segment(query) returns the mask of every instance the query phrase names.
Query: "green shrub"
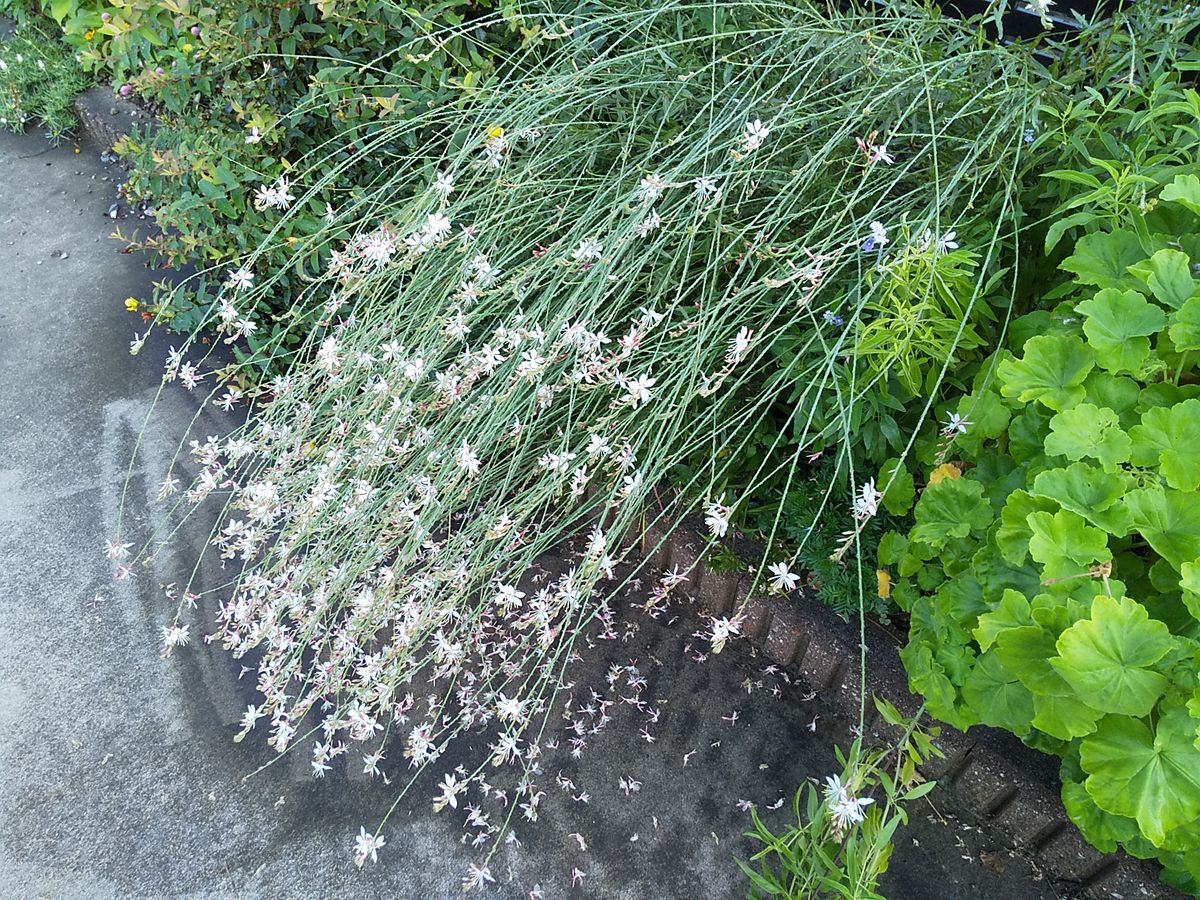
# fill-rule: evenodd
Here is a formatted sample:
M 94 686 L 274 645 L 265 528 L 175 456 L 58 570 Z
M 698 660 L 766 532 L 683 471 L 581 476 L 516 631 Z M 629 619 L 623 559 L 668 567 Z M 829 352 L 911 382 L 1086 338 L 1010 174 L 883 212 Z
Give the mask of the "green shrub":
M 915 524 L 906 535 L 885 535 L 881 555 L 904 579 L 896 594 L 911 615 L 909 642 L 903 654 L 913 688 L 924 695 L 931 713 L 961 729 L 978 722 L 1008 729 L 1032 745 L 1062 756 L 1063 801 L 1087 838 L 1102 850 L 1121 845 L 1137 856 L 1158 856 L 1173 884 L 1200 890 L 1200 570 L 1200 161 L 1200 96 L 1169 77 L 1124 95 L 1120 120 L 1133 139 L 1127 144 L 1097 138 L 1120 153 L 1114 160 L 1092 155 L 1081 140 L 1075 147 L 1083 167 L 1048 172 L 1049 179 L 1073 186 L 1045 240 L 1052 249 L 1065 233 L 1081 232 L 1057 267 L 1072 277 L 1044 293 L 1052 309 L 1035 311 L 1012 323 L 1008 348 L 997 351 L 980 369 L 972 391 L 951 407 L 963 424 L 923 443 L 926 464 L 953 453 L 953 475 L 924 488 L 914 510 Z
M 71 108 L 72 99 L 87 86 L 87 79 L 72 55 L 57 40 L 42 32 L 34 21 L 21 26 L 13 36 L 0 42 L 0 126 L 18 134 L 31 122 L 38 123 L 55 144 L 75 127 L 76 120 Z

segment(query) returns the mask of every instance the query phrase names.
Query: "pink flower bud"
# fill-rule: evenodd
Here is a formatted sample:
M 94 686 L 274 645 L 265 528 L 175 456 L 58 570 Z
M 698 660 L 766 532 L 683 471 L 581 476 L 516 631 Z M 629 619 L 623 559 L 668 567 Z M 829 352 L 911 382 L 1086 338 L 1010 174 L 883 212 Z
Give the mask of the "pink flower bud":
M 130 84 L 127 83 L 122 85 L 119 89 L 119 94 L 123 97 L 127 97 L 131 94 L 133 89 Z
M 201 30 L 199 26 L 192 26 L 190 30 L 191 34 L 196 37 L 200 36 Z

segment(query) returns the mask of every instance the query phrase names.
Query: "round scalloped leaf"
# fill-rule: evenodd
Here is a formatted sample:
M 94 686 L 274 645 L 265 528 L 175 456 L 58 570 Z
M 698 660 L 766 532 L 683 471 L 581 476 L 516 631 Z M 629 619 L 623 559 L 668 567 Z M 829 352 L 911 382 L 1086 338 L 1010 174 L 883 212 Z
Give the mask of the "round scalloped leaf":
M 1178 352 L 1200 349 L 1200 297 L 1192 297 L 1183 304 L 1180 308 L 1171 318 L 1171 323 L 1168 333 L 1172 343 Z
M 1190 399 L 1171 406 L 1149 409 L 1142 417 L 1141 422 L 1129 431 L 1132 442 L 1130 455 L 1135 464 L 1143 466 L 1158 465 L 1161 473 L 1171 487 L 1184 491 L 1195 491 L 1200 485 L 1200 400 Z
M 1041 511 L 1054 512 L 1054 504 L 1044 498 L 1035 496 L 1024 490 L 1015 490 L 1008 496 L 1000 515 L 1001 523 L 995 533 L 995 542 L 1005 560 L 1017 566 L 1024 564 L 1027 557 L 1029 540 L 1033 533 L 1026 519 L 1030 513 Z
M 1086 401 L 1101 407 L 1107 407 L 1116 412 L 1123 428 L 1127 428 L 1138 421 L 1137 407 L 1141 391 L 1140 384 L 1128 376 L 1111 374 L 1094 370 L 1084 382 Z
M 1110 853 L 1115 851 L 1118 844 L 1131 840 L 1140 835 L 1137 822 L 1131 818 L 1112 814 L 1100 809 L 1082 783 L 1067 780 L 1062 787 L 1062 798 L 1065 809 L 1088 842 L 1103 852 Z
M 983 486 L 977 482 L 963 478 L 948 478 L 925 488 L 915 508 L 916 523 L 909 536 L 911 540 L 923 542 L 940 549 L 946 545 L 948 541 L 967 537 L 973 529 L 984 529 L 993 520 L 990 506 L 983 497 Z
M 1042 564 L 1044 579 L 1059 578 L 1082 573 L 1093 563 L 1112 559 L 1107 544 L 1108 534 L 1088 525 L 1082 517 L 1066 509 L 1051 514 L 1046 512 L 1035 512 L 1026 517 L 1032 533 L 1029 544 L 1029 553 L 1035 561 Z
M 1176 175 L 1173 181 L 1164 187 L 1160 195 L 1161 200 L 1178 203 L 1200 216 L 1200 177 L 1194 174 L 1188 175 Z
M 1095 525 L 1119 536 L 1126 532 L 1128 525 L 1128 513 L 1123 506 L 1113 507 L 1126 490 L 1126 478 L 1119 474 L 1106 472 L 1084 462 L 1076 462 L 1065 468 L 1051 469 L 1038 473 L 1033 482 L 1034 493 L 1038 496 L 1053 499 L 1065 509 L 1082 516 Z
M 1050 665 L 1048 660 L 1056 653 L 1055 634 L 1038 625 L 1030 625 L 997 631 L 994 653 L 999 660 L 1033 695 L 1033 717 L 1030 723 L 1037 729 L 1061 740 L 1068 740 L 1090 734 L 1103 714 L 1080 701 L 1071 687 Z
M 1100 595 L 1093 602 L 1090 619 L 1080 620 L 1062 633 L 1055 644 L 1059 655 L 1049 661 L 1085 703 L 1102 712 L 1138 716 L 1147 715 L 1167 687 L 1168 680 L 1161 674 L 1148 668 L 1169 652 L 1174 642 L 1169 630 L 1162 622 L 1151 619 L 1143 606 L 1130 598 L 1115 599 Z
M 998 368 L 1003 396 L 1013 398 L 1023 403 L 1036 401 L 1055 411 L 1066 409 L 1080 402 L 1085 393 L 1082 384 L 1095 363 L 1093 350 L 1076 336 L 1052 334 L 1033 337 L 1024 345 L 1022 358 L 1002 361 Z
M 997 634 L 1007 629 L 1032 625 L 1029 602 L 1022 592 L 1010 589 L 1005 589 L 997 609 L 979 616 L 973 635 L 982 650 L 987 651 L 995 641 Z
M 1161 844 L 1169 830 L 1194 823 L 1200 815 L 1200 757 L 1192 744 L 1193 728 L 1185 709 L 1175 707 L 1161 717 L 1153 731 L 1142 720 L 1126 716 L 1106 716 L 1095 733 L 1081 741 L 1080 762 L 1088 777 L 1084 786 L 1100 808 L 1110 813 L 1136 819 L 1143 834 L 1156 844 Z
M 1065 456 L 1073 461 L 1089 457 L 1098 459 L 1106 470 L 1113 471 L 1121 463 L 1129 459 L 1132 443 L 1129 435 L 1120 429 L 1118 416 L 1113 410 L 1098 407 L 1089 403 L 1082 403 L 1058 413 L 1050 420 L 1051 433 L 1046 436 L 1044 446 L 1047 454 Z
M 1166 314 L 1137 291 L 1120 291 L 1112 288 L 1099 291 L 1095 296 L 1076 305 L 1075 310 L 1086 317 L 1083 328 L 1089 344 L 1095 349 L 1097 364 L 1111 372 L 1138 372 L 1150 351 L 1149 336 L 1161 331 L 1166 326 Z
M 1190 260 L 1186 253 L 1172 249 L 1163 249 L 1156 252 L 1150 259 L 1147 283 L 1155 298 L 1174 309 L 1178 309 L 1196 292 L 1196 283 L 1192 276 Z
M 1137 286 L 1137 280 L 1127 272 L 1128 267 L 1145 259 L 1146 255 L 1137 236 L 1129 231 L 1120 230 L 1112 232 L 1097 232 L 1083 236 L 1074 246 L 1072 255 L 1060 264 L 1061 269 L 1075 274 L 1077 283 L 1092 284 L 1102 288 L 1116 288 L 1123 289 Z
M 964 699 L 976 713 L 983 724 L 1006 729 L 1020 737 L 1027 733 L 1034 713 L 1032 694 L 1004 666 L 990 650 L 981 656 L 965 681 L 962 689 Z
M 1193 495 L 1154 486 L 1130 491 L 1119 502 L 1129 510 L 1131 528 L 1139 532 L 1155 551 L 1178 570 L 1185 563 L 1200 557 L 1200 504 Z

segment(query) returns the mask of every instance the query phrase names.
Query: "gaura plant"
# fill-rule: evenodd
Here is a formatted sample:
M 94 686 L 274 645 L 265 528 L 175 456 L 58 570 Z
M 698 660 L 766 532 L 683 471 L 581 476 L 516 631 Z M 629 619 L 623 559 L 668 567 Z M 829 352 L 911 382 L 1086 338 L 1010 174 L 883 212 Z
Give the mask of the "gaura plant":
M 254 251 L 229 270 L 206 327 L 249 348 L 240 367 L 212 372 L 198 336 L 170 355 L 165 376 L 227 408 L 249 406 L 248 424 L 230 436 L 192 442 L 191 461 L 163 474 L 164 499 L 183 487 L 179 511 L 208 497 L 225 503 L 210 543 L 229 567 L 225 583 L 177 586 L 178 611 L 163 632 L 166 651 L 188 639 L 185 600 L 209 596 L 219 607 L 216 638 L 238 657 L 254 656 L 263 702 L 248 709 L 244 729 L 265 728 L 281 753 L 314 739 L 314 771 L 348 747 L 363 747 L 378 764 L 386 741 L 412 766 L 398 777 L 400 798 L 464 736 L 491 748 L 479 765 L 445 771 L 436 808 L 453 807 L 470 791 L 496 806 L 483 781 L 502 763 L 520 773 L 467 881 L 479 885 L 513 815 L 535 818 L 543 734 L 588 625 L 610 621 L 614 576 L 653 490 L 683 459 L 705 458 L 681 492 L 666 495 L 661 525 L 703 511 L 713 536 L 724 535 L 739 499 L 721 488 L 748 425 L 794 381 L 805 384 L 788 478 L 808 441 L 852 438 L 847 415 L 816 429 L 806 424 L 817 399 L 833 395 L 842 410 L 853 410 L 872 381 L 840 378 L 839 358 L 854 353 L 854 328 L 831 333 L 823 315 L 835 301 L 850 320 L 876 299 L 884 279 L 864 276 L 893 257 L 948 253 L 957 215 L 973 203 L 1001 197 L 987 231 L 972 231 L 980 257 L 993 255 L 1012 219 L 1004 207 L 1034 92 L 1020 52 L 984 45 L 974 30 L 918 10 L 866 15 L 814 7 L 673 2 L 537 19 L 538 41 L 459 103 L 386 124 L 371 139 L 394 160 L 369 184 L 339 185 L 339 169 L 297 162 L 290 175 L 248 189 L 259 209 L 287 218 L 320 211 L 321 228 L 293 244 L 297 266 L 327 253 L 330 264 L 308 280 L 279 325 L 267 328 L 250 311 L 281 282 Z M 297 362 L 267 385 L 240 377 L 285 356 L 287 322 L 308 322 Z M 538 557 L 582 537 L 570 569 L 545 582 L 534 577 Z M 763 373 L 779 371 L 773 342 L 790 328 L 803 334 L 775 387 L 763 390 Z M 687 572 L 655 574 L 648 608 L 657 609 Z M 122 576 L 155 551 L 153 541 L 130 560 L 124 534 L 111 544 Z M 869 484 L 843 516 L 848 524 L 871 516 L 877 493 Z M 737 615 L 710 623 L 714 650 L 738 629 Z M 378 828 L 360 835 L 359 861 L 377 856 Z M 954 294 L 966 318 L 979 301 L 977 291 Z M 414 689 L 435 699 L 413 706 Z

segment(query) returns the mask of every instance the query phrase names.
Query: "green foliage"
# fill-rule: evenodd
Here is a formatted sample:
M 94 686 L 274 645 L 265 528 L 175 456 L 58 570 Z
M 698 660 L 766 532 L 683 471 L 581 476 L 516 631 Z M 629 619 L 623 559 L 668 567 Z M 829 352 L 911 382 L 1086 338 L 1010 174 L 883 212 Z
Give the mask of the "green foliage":
M 286 338 L 263 367 L 276 370 L 298 346 L 306 323 L 279 317 L 328 259 L 328 246 L 316 247 L 297 259 L 294 246 L 323 227 L 327 203 L 340 207 L 350 184 L 365 188 L 413 145 L 380 137 L 390 124 L 435 106 L 455 104 L 492 69 L 492 50 L 516 45 L 509 22 L 488 14 L 491 4 L 456 0 L 416 9 L 377 0 L 311 0 L 287 5 L 247 2 L 211 7 L 184 0 L 46 0 L 40 8 L 60 25 L 67 46 L 78 52 L 82 64 L 156 110 L 161 121 L 124 138 L 116 148 L 130 167 L 127 194 L 154 207 L 155 231 L 123 235 L 131 246 L 149 250 L 174 267 L 198 263 L 201 271 L 176 293 L 159 293 L 152 310 L 183 332 L 197 328 L 214 305 L 226 266 L 238 267 L 254 256 L 253 269 L 278 275 L 275 296 L 259 301 L 254 312 L 270 325 L 251 341 L 251 350 L 272 336 Z M 337 182 L 340 187 L 300 201 L 302 209 L 281 223 L 276 211 L 256 207 L 255 188 L 287 176 L 301 163 L 312 182 Z
M 1090 217 L 1059 268 L 1072 276 L 1044 292 L 1061 303 L 1048 315 L 1037 311 L 1013 323 L 1013 333 L 1025 335 L 1014 356 L 1004 349 L 983 365 L 979 390 L 1001 399 L 1012 422 L 1007 433 L 966 434 L 954 444 L 963 476 L 921 490 L 897 566 L 907 576 L 930 564 L 941 571 L 900 591 L 911 598 L 910 641 L 903 654 L 912 686 L 926 696 L 930 712 L 961 727 L 978 722 L 1006 728 L 1036 746 L 1064 755 L 1064 803 L 1085 834 L 1101 849 L 1124 844 L 1139 855 L 1158 855 L 1172 883 L 1196 891 L 1200 844 L 1195 822 L 1200 814 L 1200 594 L 1200 375 L 1190 343 L 1190 309 L 1200 295 L 1200 208 L 1191 202 L 1200 126 L 1200 98 L 1194 91 L 1158 85 L 1127 116 L 1150 118 L 1186 138 L 1158 156 L 1130 192 L 1060 170 L 1051 177 L 1093 190 L 1061 204 L 1059 213 Z
M 906 719 L 891 704 L 877 696 L 874 703 L 887 723 L 903 730 L 895 747 L 870 750 L 857 738 L 846 755 L 835 747 L 842 772 L 827 781 L 823 798 L 815 783 L 803 784 L 793 799 L 792 810 L 795 821 L 776 834 L 761 819 L 757 809 L 751 810 L 753 829 L 745 834 L 764 846 L 747 861 L 737 860 L 750 882 L 750 899 L 781 898 L 785 900 L 811 900 L 852 897 L 858 900 L 883 900 L 876 885 L 888 866 L 897 830 L 909 821 L 905 806 L 929 793 L 937 783 L 920 779 L 916 768 L 930 758 L 941 755 L 932 742 L 939 730 L 920 728 L 917 717 Z M 833 809 L 842 795 L 865 802 L 862 822 L 840 827 Z
M 71 108 L 72 99 L 87 86 L 87 80 L 75 58 L 58 41 L 44 33 L 33 18 L 21 26 L 13 36 L 0 42 L 0 126 L 15 133 L 21 132 L 32 121 L 44 129 L 52 142 L 57 143 L 75 127 L 76 120 Z

